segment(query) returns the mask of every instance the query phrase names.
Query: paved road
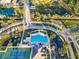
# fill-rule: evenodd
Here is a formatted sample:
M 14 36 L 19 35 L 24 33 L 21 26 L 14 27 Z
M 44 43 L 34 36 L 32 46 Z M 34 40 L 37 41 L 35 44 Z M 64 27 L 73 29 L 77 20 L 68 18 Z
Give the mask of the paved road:
M 64 37 L 66 42 L 68 43 L 70 55 L 71 55 L 71 59 L 76 59 L 72 48 L 69 40 L 68 41 L 68 36 L 62 33 L 61 35 Z
M 72 40 L 72 42 L 75 44 L 73 45 L 77 48 L 77 52 L 79 55 L 79 45 L 76 40 L 74 36 L 70 36 Z
M 15 26 L 22 25 L 24 24 L 22 20 L 21 22 L 17 22 L 5 27 L 0 29 L 0 32 L 2 32 L 6 30 Z M 52 26 L 57 26 L 55 27 L 59 28 L 59 25 L 53 23 L 51 24 L 48 22 L 34 22 L 32 21 L 29 23 L 33 24 L 31 23 L 36 24 L 45 24 L 49 25 L 50 28 L 50 24 Z M 29 26 L 29 25 L 28 24 L 28 26 Z
M 77 26 L 73 28 L 69 28 L 70 32 L 78 31 L 79 30 L 79 26 Z
M 24 9 L 25 7 L 24 11 L 25 9 L 24 16 L 25 16 L 24 19 L 26 22 L 28 27 L 28 25 L 29 25 L 31 20 L 30 11 L 30 4 L 29 0 L 25 0 L 25 2 Z

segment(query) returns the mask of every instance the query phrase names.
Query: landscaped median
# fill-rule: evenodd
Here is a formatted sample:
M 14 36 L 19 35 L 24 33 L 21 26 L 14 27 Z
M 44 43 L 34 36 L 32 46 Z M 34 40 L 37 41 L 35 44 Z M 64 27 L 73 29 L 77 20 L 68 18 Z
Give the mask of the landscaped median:
M 0 39 L 0 43 L 1 43 L 5 40 L 9 38 L 11 36 L 8 34 L 2 34 Z
M 0 50 L 5 50 L 6 48 L 6 46 L 2 46 L 2 43 L 10 37 L 10 35 L 8 34 L 2 34 L 0 40 Z

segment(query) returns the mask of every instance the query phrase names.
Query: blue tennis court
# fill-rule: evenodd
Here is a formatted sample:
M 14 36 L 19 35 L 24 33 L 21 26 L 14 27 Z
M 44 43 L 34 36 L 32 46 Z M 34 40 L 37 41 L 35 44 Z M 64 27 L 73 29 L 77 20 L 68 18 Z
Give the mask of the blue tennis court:
M 18 48 L 8 48 L 8 49 L 4 56 L 4 59 L 30 59 L 31 48 L 20 48 L 16 47 Z
M 31 35 L 31 39 L 30 37 L 31 43 L 37 43 L 35 42 L 42 43 L 47 43 L 48 42 L 48 38 L 47 35 L 43 35 L 40 33 L 35 34 L 37 33 L 33 34 L 35 35 Z

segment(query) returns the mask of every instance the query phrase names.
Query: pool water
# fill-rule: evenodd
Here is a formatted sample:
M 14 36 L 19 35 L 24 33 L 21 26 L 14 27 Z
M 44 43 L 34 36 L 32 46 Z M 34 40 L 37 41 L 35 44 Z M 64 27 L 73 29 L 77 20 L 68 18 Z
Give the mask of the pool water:
M 38 34 L 36 35 L 32 35 L 30 39 L 31 39 L 31 43 L 47 43 L 48 41 L 48 37 L 45 35 Z

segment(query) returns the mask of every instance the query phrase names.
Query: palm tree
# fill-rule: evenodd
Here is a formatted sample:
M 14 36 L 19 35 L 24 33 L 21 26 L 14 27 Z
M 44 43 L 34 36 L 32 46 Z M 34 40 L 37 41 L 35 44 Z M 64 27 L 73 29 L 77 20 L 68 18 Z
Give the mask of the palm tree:
M 77 4 L 78 2 L 78 0 L 61 0 L 68 4 L 70 3 L 71 4 Z

